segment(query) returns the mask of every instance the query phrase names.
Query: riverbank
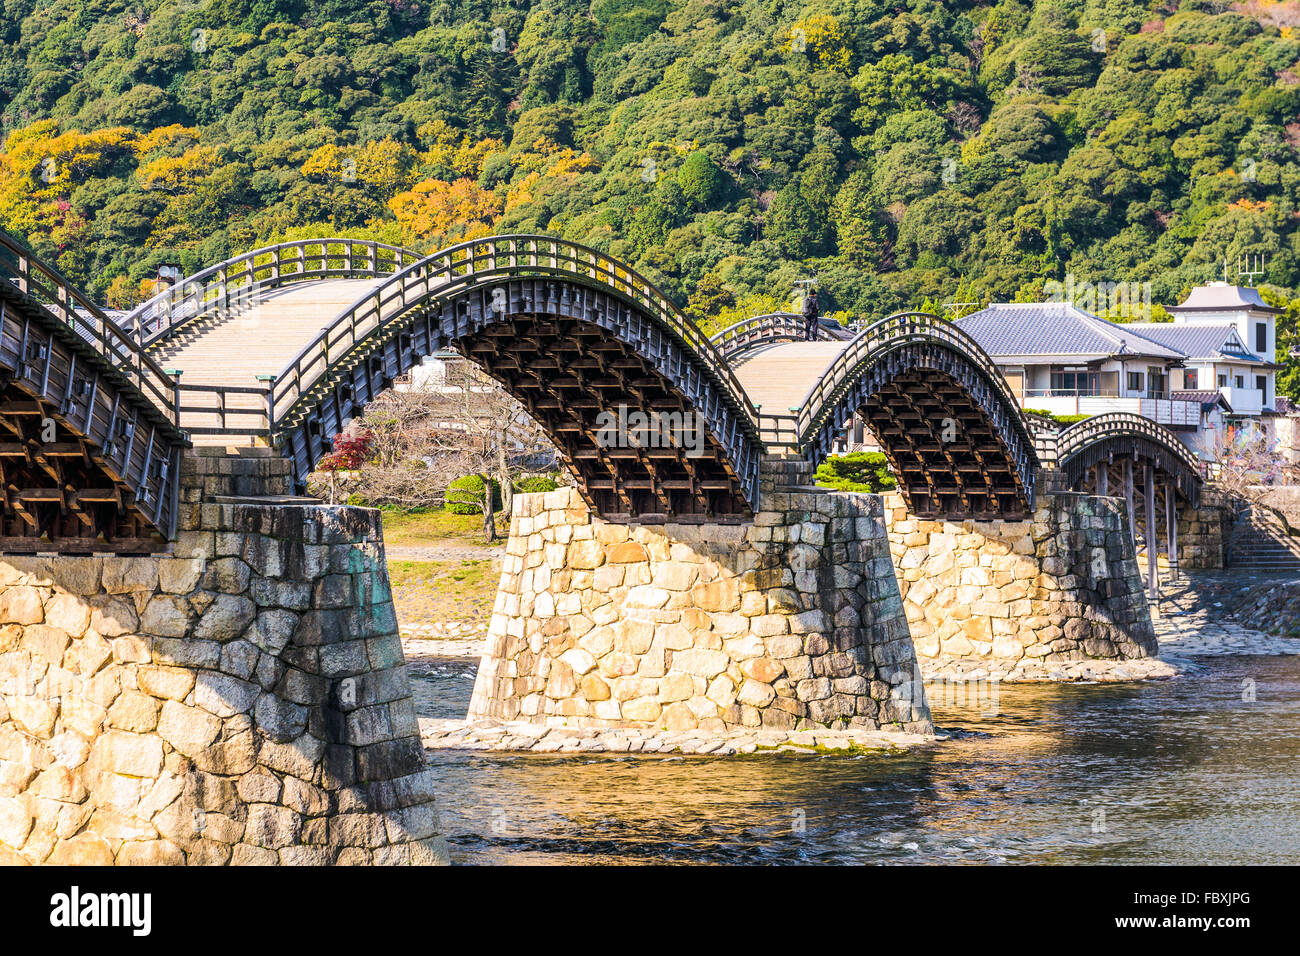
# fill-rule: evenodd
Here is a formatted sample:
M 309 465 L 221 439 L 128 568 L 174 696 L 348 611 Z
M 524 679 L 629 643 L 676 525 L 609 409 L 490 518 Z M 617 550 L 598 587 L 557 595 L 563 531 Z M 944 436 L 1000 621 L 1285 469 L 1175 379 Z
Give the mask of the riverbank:
M 945 739 L 942 735 L 920 735 L 896 731 L 834 730 L 789 731 L 770 729 L 736 730 L 710 732 L 695 730 L 677 732 L 651 728 L 561 728 L 523 722 L 466 721 L 454 719 L 421 718 L 419 722 L 424 749 L 519 751 L 538 753 L 611 753 L 730 756 L 740 754 L 786 753 L 801 754 L 837 753 L 846 755 L 907 750 L 918 745 Z

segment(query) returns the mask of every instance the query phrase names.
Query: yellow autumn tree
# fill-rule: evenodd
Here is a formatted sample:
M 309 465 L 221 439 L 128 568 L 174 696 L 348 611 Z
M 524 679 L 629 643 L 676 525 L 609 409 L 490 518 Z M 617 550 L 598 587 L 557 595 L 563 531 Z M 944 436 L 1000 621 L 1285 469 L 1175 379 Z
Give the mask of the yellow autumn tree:
M 830 15 L 816 14 L 801 19 L 791 27 L 785 47 L 786 52 L 801 53 L 810 53 L 819 66 L 848 75 L 852 73 L 851 60 L 852 53 L 850 40 L 838 19 Z
M 218 164 L 218 151 L 215 147 L 195 145 L 178 156 L 163 156 L 139 165 L 136 172 L 137 179 L 144 190 L 160 190 L 174 194 L 192 188 L 200 181 L 212 173 Z
M 415 241 L 434 241 L 439 246 L 489 235 L 501 210 L 498 198 L 466 177 L 450 183 L 434 179 L 426 180 L 393 197 L 388 204 L 405 234 Z
M 118 275 L 111 281 L 105 293 L 105 301 L 109 308 L 116 309 L 129 309 L 151 297 L 154 293 L 156 281 L 152 279 L 143 279 L 138 282 L 133 282 L 125 275 Z
M 111 128 L 86 134 L 79 131 L 60 132 L 56 120 L 43 120 L 11 133 L 0 147 L 0 225 L 23 234 L 43 233 L 51 234 L 63 227 L 68 217 L 68 197 L 78 183 L 102 173 L 123 154 L 131 150 L 136 134 L 124 128 Z
M 177 124 L 173 124 L 152 130 L 138 138 L 133 144 L 136 155 L 142 159 L 152 158 L 154 154 L 178 155 L 198 143 L 200 138 L 198 129 Z
M 424 166 L 454 169 L 460 176 L 475 179 L 481 174 L 484 162 L 489 156 L 506 151 L 506 143 L 501 139 L 490 137 L 474 141 L 440 118 L 421 125 L 417 130 L 417 136 L 427 148 L 417 157 Z
M 1266 211 L 1272 207 L 1272 203 L 1266 200 L 1256 201 L 1244 197 L 1227 205 L 1227 210 L 1241 210 L 1252 213 L 1260 213 Z
M 416 156 L 414 149 L 389 137 L 379 141 L 372 141 L 358 147 L 327 144 L 315 150 L 302 166 L 303 174 L 321 179 L 331 179 L 347 183 L 359 183 L 381 197 L 392 196 L 409 183 Z
M 586 152 L 579 152 L 569 147 L 563 147 L 546 138 L 539 138 L 530 149 L 516 153 L 511 162 L 526 174 L 512 182 L 507 192 L 505 206 L 507 210 L 528 204 L 555 185 L 571 183 L 579 174 L 597 171 L 600 165 Z

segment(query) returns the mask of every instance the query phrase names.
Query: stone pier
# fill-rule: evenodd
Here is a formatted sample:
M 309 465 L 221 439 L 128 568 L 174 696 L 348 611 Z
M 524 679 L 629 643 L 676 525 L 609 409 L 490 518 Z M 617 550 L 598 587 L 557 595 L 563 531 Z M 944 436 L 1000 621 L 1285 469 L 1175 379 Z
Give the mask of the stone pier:
M 912 517 L 900 495 L 886 495 L 885 510 L 890 543 L 912 636 L 921 659 L 962 658 L 1057 662 L 1091 659 L 1130 660 L 1156 656 L 1157 644 L 1122 500 L 1063 492 L 1042 494 L 1032 519 L 1018 522 L 934 521 Z
M 289 492 L 289 461 L 245 455 L 194 454 L 183 461 L 181 528 L 173 556 L 0 558 L 0 863 L 124 864 L 420 863 L 446 860 L 391 601 L 378 512 L 271 498 Z
M 521 720 L 555 726 L 660 728 L 721 733 L 736 728 L 890 728 L 925 733 L 933 728 L 916 676 L 916 661 L 890 556 L 881 498 L 868 495 L 839 495 L 798 486 L 807 481 L 807 466 L 800 462 L 764 461 L 762 507 L 751 522 L 740 524 L 618 524 L 593 516 L 574 489 L 515 497 L 505 568 L 469 713 L 471 719 Z
M 1234 510 L 1230 499 L 1222 492 L 1204 490 L 1197 508 L 1186 505 L 1179 508 L 1177 522 L 1177 556 L 1179 570 L 1198 570 L 1221 569 L 1226 567 L 1227 549 L 1234 517 Z M 1167 556 L 1162 556 L 1161 564 L 1167 566 Z

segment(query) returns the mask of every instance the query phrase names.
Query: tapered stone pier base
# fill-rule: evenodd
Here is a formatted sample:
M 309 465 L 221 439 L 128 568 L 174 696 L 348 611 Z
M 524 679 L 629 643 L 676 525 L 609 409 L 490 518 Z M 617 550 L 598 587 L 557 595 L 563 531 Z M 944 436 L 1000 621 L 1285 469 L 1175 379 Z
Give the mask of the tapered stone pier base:
M 1042 494 L 1032 520 L 1017 522 L 945 522 L 918 519 L 909 514 L 902 496 L 886 495 L 886 519 L 902 597 L 920 658 L 981 658 L 1053 662 L 1089 659 L 1128 660 L 1155 656 L 1158 648 L 1122 500 L 1069 493 Z
M 889 553 L 881 500 L 875 496 L 779 490 L 781 463 L 767 462 L 762 511 L 747 525 L 613 524 L 591 515 L 575 490 L 516 496 L 504 572 L 469 712 L 470 718 L 519 719 L 559 726 L 648 727 L 719 732 L 736 727 L 837 727 L 894 728 L 925 733 L 933 729 L 916 674 L 914 653 Z
M 235 499 L 222 496 L 287 492 L 288 462 L 280 459 L 202 455 L 184 460 L 181 532 L 174 557 L 0 558 L 0 863 L 112 864 L 419 863 L 446 859 L 434 805 L 433 779 L 424 758 L 389 589 L 377 511 Z

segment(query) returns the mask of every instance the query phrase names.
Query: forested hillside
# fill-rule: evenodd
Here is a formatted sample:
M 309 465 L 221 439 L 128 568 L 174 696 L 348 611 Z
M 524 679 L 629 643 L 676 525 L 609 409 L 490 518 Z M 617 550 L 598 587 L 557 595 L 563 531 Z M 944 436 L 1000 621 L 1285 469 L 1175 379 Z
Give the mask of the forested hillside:
M 1192 284 L 1222 275 L 1224 257 L 1263 256 L 1266 281 L 1289 301 L 1300 285 L 1300 5 L 1259 0 L 1246 3 L 1114 0 L 962 2 L 927 0 L 537 0 L 162 0 L 5 0 L 0 32 L 0 223 L 114 305 L 135 301 L 160 260 L 196 266 L 277 238 L 349 232 L 429 250 L 491 231 L 541 231 L 588 243 L 634 263 L 700 318 L 785 304 L 795 279 L 817 277 L 827 306 L 869 316 L 923 303 L 1037 297 L 1045 279 L 1152 282 L 1154 301 L 1169 303 Z

